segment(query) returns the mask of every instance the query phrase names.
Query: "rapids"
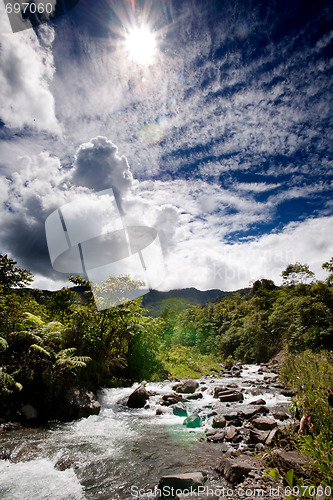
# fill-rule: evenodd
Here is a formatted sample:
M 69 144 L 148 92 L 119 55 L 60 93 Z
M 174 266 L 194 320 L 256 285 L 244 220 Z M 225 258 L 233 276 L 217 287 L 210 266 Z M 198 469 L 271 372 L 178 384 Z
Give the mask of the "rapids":
M 170 407 L 163 407 L 165 414 L 157 416 L 156 411 L 161 394 L 170 393 L 174 382 L 147 383 L 147 389 L 159 394 L 148 399 L 149 408 L 129 409 L 126 405 L 127 398 L 138 384 L 130 388 L 104 389 L 97 394 L 102 407 L 99 415 L 68 423 L 51 423 L 44 427 L 19 429 L 0 433 L 0 450 L 7 450 L 11 459 L 0 460 L 0 500 L 76 500 L 81 499 L 110 500 L 136 498 L 135 494 L 139 489 L 149 491 L 157 485 L 160 477 L 166 474 L 189 472 L 199 470 L 209 472 L 215 481 L 213 471 L 215 462 L 222 454 L 222 444 L 202 442 L 205 428 L 210 428 L 212 404 L 223 412 L 234 411 L 259 397 L 264 399 L 269 409 L 286 409 L 289 399 L 281 395 L 279 388 L 273 383 L 267 387 L 263 380 L 264 374 L 258 373 L 259 365 L 245 365 L 240 377 L 206 377 L 198 380 L 200 387 L 206 386 L 202 399 L 185 402 L 188 414 L 199 414 L 204 424 L 200 429 L 187 429 L 183 424 L 184 417 L 174 416 Z M 213 397 L 214 386 L 237 384 L 238 388 L 244 388 L 244 403 L 221 403 Z M 59 460 L 70 466 L 62 471 L 56 465 Z

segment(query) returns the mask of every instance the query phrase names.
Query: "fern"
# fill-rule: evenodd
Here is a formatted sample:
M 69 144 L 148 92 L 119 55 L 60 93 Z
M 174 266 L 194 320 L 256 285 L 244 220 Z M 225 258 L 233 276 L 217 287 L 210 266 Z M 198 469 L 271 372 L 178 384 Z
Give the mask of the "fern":
M 32 344 L 30 347 L 30 350 L 32 350 L 32 349 L 39 352 L 40 353 L 50 358 L 51 356 L 51 355 L 46 349 L 41 346 L 36 344 Z
M 2 337 L 0 337 L 0 351 L 2 351 L 6 350 L 9 346 L 7 341 Z
M 5 387 L 5 391 L 6 389 L 8 392 L 8 387 L 5 386 L 10 386 L 15 388 L 20 391 L 24 388 L 23 387 L 20 383 L 15 381 L 15 380 L 12 376 L 0 369 L 0 380 L 4 383 Z

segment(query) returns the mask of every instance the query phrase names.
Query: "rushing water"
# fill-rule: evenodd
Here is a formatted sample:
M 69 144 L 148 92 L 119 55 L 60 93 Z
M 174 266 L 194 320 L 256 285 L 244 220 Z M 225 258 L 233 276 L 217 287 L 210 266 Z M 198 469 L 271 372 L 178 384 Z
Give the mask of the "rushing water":
M 131 493 L 142 487 L 147 491 L 157 485 L 160 477 L 166 474 L 189 472 L 199 470 L 208 472 L 213 470 L 217 458 L 221 456 L 221 444 L 201 442 L 205 430 L 210 424 L 211 405 L 220 406 L 222 412 L 236 410 L 259 397 L 265 398 L 268 408 L 285 408 L 289 400 L 280 394 L 278 389 L 273 387 L 267 388 L 263 382 L 264 374 L 258 374 L 258 366 L 245 366 L 240 377 L 229 378 L 205 378 L 198 380 L 202 387 L 207 386 L 202 399 L 186 402 L 188 414 L 198 413 L 205 425 L 198 429 L 188 429 L 182 425 L 184 418 L 172 415 L 172 408 L 163 407 L 165 413 L 159 416 L 155 414 L 160 396 L 152 396 L 149 401 L 149 409 L 128 409 L 124 403 L 137 384 L 130 388 L 104 389 L 98 395 L 102 408 L 99 415 L 64 424 L 51 424 L 46 428 L 14 430 L 0 434 L 0 449 L 7 449 L 11 454 L 11 460 L 0 460 L 0 499 L 5 500 L 71 500 L 84 499 L 109 500 L 135 498 Z M 213 396 L 214 386 L 236 383 L 239 388 L 245 388 L 243 403 L 220 404 Z M 148 383 L 146 388 L 159 394 L 170 393 L 174 382 Z M 55 466 L 58 460 L 67 458 L 71 461 L 72 466 L 65 470 L 58 470 Z

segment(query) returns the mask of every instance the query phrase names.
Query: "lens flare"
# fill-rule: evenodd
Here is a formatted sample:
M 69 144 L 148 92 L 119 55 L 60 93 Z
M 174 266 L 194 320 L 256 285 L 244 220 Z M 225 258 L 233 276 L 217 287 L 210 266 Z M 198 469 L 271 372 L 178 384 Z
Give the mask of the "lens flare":
M 150 31 L 148 27 L 142 25 L 142 26 L 133 28 L 126 36 L 125 45 L 129 58 L 135 62 L 139 64 L 145 65 L 149 65 L 153 63 L 156 53 L 156 42 L 154 34 Z

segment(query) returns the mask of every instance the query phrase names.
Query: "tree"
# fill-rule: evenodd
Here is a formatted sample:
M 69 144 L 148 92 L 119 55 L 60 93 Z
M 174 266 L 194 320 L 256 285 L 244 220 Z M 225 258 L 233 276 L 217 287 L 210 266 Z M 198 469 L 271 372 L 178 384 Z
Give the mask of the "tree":
M 326 262 L 322 264 L 322 268 L 328 271 L 329 273 L 329 275 L 326 281 L 329 286 L 333 285 L 333 257 L 331 257 L 330 261 Z
M 10 258 L 6 255 L 0 255 L 0 284 L 4 292 L 5 292 L 13 288 L 23 288 L 28 285 L 33 281 L 33 275 L 27 270 L 17 266 L 17 262 Z
M 293 286 L 298 284 L 302 284 L 313 283 L 315 274 L 310 270 L 308 264 L 300 264 L 298 261 L 294 264 L 289 264 L 286 268 L 281 275 L 283 279 L 283 285 L 288 286 Z

